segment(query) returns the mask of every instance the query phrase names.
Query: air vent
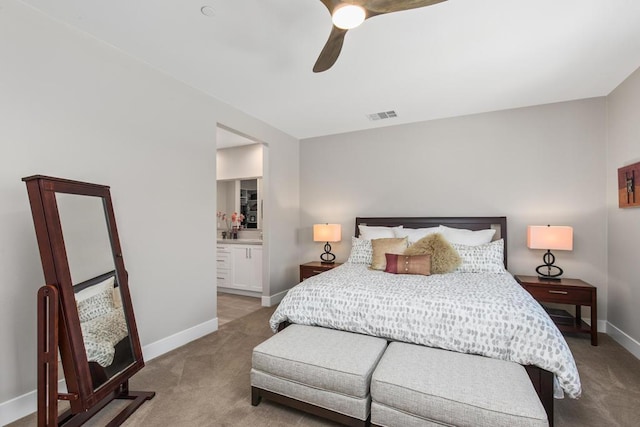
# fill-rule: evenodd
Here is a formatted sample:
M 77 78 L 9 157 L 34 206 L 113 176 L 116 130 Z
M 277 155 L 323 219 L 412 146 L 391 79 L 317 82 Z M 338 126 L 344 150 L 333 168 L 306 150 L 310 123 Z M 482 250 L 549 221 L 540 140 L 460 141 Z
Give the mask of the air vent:
M 375 121 L 384 119 L 393 118 L 397 117 L 397 113 L 393 110 L 388 111 L 370 114 L 366 114 L 370 121 Z

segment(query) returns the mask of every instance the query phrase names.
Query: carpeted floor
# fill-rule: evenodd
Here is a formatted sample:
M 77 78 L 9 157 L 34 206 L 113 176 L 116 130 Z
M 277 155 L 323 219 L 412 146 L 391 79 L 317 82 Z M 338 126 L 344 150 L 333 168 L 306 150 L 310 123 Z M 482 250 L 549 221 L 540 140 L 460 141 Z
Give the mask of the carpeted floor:
M 252 426 L 335 426 L 333 423 L 265 401 L 255 408 L 250 405 L 249 374 L 252 348 L 272 335 L 268 327 L 268 320 L 274 308 L 264 308 L 221 326 L 218 331 L 151 361 L 143 370 L 131 379 L 131 389 L 156 391 L 156 397 L 142 406 L 124 425 L 128 427 L 171 426 Z M 583 385 L 583 396 L 577 400 L 572 399 L 556 400 L 555 422 L 557 427 L 572 426 L 638 426 L 640 418 L 640 361 L 606 335 L 600 334 L 598 347 L 591 347 L 588 336 L 566 337 L 577 362 Z M 112 403 L 86 426 L 104 426 L 121 403 Z M 35 426 L 35 414 L 13 423 L 9 427 Z
M 261 298 L 252 297 L 219 292 L 217 294 L 217 311 L 218 325 L 221 326 L 231 321 L 239 318 L 256 311 L 261 308 Z

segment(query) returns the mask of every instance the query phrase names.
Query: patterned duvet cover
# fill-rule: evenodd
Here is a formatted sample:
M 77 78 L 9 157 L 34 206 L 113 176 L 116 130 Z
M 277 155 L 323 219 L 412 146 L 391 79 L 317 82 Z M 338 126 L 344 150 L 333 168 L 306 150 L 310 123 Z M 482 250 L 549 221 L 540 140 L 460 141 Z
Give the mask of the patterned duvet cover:
M 534 365 L 554 373 L 556 377 L 556 398 L 563 392 L 574 399 L 581 395 L 581 383 L 573 356 L 564 338 L 542 307 L 521 287 L 509 273 L 455 273 L 426 276 L 410 275 L 397 275 L 369 269 L 366 265 L 344 264 L 320 275 L 312 277 L 290 290 L 270 319 L 270 325 L 274 333 L 282 322 L 319 326 L 377 336 L 395 340 L 511 361 L 524 365 Z
M 103 315 L 86 322 L 81 322 L 81 328 L 87 357 L 89 362 L 96 362 L 103 367 L 107 367 L 112 364 L 115 354 L 115 345 L 129 334 L 123 311 L 120 307 L 119 309 L 114 309 Z

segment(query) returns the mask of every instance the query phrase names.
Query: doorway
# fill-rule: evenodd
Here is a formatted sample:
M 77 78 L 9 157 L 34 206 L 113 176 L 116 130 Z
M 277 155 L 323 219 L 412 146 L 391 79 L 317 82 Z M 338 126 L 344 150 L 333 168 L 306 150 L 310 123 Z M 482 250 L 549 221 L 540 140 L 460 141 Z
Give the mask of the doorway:
M 218 300 L 218 317 L 219 325 L 257 310 L 262 306 L 263 296 L 268 295 L 268 270 L 265 262 L 268 258 L 265 234 L 267 226 L 264 215 L 265 183 L 265 156 L 266 144 L 223 125 L 219 124 L 217 128 L 217 154 L 216 158 L 217 192 L 216 222 L 217 226 L 216 281 Z

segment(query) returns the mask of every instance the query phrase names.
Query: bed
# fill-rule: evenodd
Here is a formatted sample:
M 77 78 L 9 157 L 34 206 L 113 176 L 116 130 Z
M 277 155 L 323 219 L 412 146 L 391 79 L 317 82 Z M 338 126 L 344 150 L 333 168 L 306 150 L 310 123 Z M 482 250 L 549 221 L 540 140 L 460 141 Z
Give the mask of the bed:
M 98 387 L 133 361 L 127 324 L 120 300 L 114 271 L 110 271 L 78 284 L 74 286 L 74 290 L 84 345 L 91 374 L 94 388 Z
M 388 273 L 381 271 L 371 271 L 366 263 L 348 262 L 323 274 L 309 278 L 288 292 L 269 322 L 274 332 L 290 323 L 318 326 L 354 332 L 423 345 L 517 362 L 525 367 L 551 421 L 553 420 L 553 397 L 564 395 L 574 398 L 580 397 L 581 384 L 573 356 L 560 332 L 543 309 L 515 280 L 507 271 L 507 226 L 505 217 L 448 218 L 356 218 L 356 237 L 359 237 L 359 225 L 417 229 L 443 226 L 471 230 L 496 229 L 492 243 L 481 247 L 501 247 L 501 251 L 493 252 L 493 267 L 467 270 L 461 268 L 452 273 L 426 276 Z M 495 268 L 495 258 L 499 256 L 500 269 Z

